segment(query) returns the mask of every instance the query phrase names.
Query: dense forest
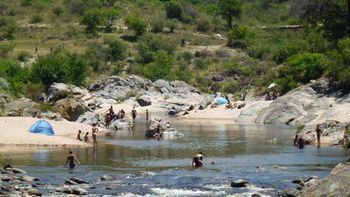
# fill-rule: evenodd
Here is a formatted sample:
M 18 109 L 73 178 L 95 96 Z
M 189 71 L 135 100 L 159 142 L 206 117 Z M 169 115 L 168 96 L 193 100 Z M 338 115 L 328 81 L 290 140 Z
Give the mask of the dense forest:
M 218 91 L 238 95 L 243 91 L 252 90 L 257 94 L 263 94 L 271 83 L 276 83 L 278 91 L 282 94 L 311 80 L 323 77 L 328 79 L 332 82 L 334 90 L 350 91 L 350 1 L 340 0 L 1 0 L 0 5 L 0 85 L 1 91 L 14 96 L 26 96 L 35 100 L 52 82 L 62 82 L 83 86 L 106 76 L 135 74 L 143 76 L 153 81 L 158 79 L 175 80 L 183 80 L 206 92 L 214 92 Z

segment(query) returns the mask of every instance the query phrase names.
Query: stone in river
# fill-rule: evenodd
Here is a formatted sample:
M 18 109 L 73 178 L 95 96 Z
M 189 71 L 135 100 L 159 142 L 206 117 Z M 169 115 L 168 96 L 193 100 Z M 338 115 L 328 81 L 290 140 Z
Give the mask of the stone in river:
M 42 195 L 38 190 L 33 188 L 29 188 L 27 191 L 27 193 L 31 196 L 42 196 Z
M 23 170 L 18 168 L 12 168 L 13 173 L 21 173 L 26 174 L 26 171 Z
M 88 193 L 85 189 L 78 187 L 74 187 L 73 190 L 73 194 L 80 195 L 86 195 Z
M 239 180 L 236 180 L 232 182 L 231 183 L 231 187 L 248 187 L 246 186 L 250 183 L 248 181 L 241 179 L 237 179 Z
M 79 184 L 87 184 L 90 182 L 85 181 L 75 177 L 71 178 L 70 180 L 75 182 Z
M 72 188 L 68 187 L 58 187 L 57 189 L 56 187 L 56 192 L 64 193 L 68 194 L 72 194 L 73 192 Z
M 70 180 L 66 180 L 65 183 L 65 184 L 70 185 L 77 185 L 78 183 L 74 181 Z
M 24 175 L 18 178 L 20 179 L 18 180 L 23 181 L 31 182 L 35 179 L 33 177 L 26 175 Z
M 100 177 L 100 180 L 114 180 L 114 177 L 108 175 L 104 175 Z

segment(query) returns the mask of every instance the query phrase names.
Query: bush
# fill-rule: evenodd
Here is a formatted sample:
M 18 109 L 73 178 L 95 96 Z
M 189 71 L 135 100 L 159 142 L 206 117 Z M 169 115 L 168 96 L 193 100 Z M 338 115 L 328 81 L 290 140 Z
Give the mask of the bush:
M 180 17 L 182 13 L 182 6 L 176 1 L 172 0 L 165 3 L 166 14 L 168 18 L 180 18 Z
M 301 53 L 306 52 L 307 48 L 307 45 L 305 41 L 299 40 L 295 40 L 291 41 L 285 42 L 276 48 L 272 53 L 272 59 L 278 64 L 280 64 L 284 62 L 290 57 L 298 53 Z
M 154 60 L 156 52 L 163 51 L 164 51 L 168 54 L 172 54 L 175 52 L 176 48 L 176 44 L 172 41 L 162 36 L 157 36 L 153 34 L 147 34 L 143 36 L 139 39 L 138 46 L 138 51 L 140 56 L 143 63 L 148 63 Z
M 248 45 L 248 40 L 254 37 L 255 36 L 253 32 L 248 29 L 247 27 L 241 26 L 235 26 L 230 32 L 228 36 L 228 41 L 227 46 L 231 47 L 240 48 L 246 48 Z
M 16 47 L 12 44 L 1 44 L 0 47 L 0 58 L 4 58 L 8 57 L 8 56 L 14 49 Z
M 204 18 L 202 18 L 197 21 L 196 29 L 197 31 L 206 32 L 210 30 L 211 28 L 211 24 L 209 20 L 210 19 Z
M 2 17 L 0 17 L 0 40 L 7 39 L 13 39 L 13 35 L 17 28 L 16 23 L 14 20 L 8 18 Z
M 56 53 L 43 57 L 39 58 L 39 59 L 32 67 L 32 78 L 36 83 L 40 83 L 44 84 L 48 86 L 54 82 L 58 82 L 69 83 L 77 85 L 82 85 L 86 77 L 87 71 L 87 65 L 79 56 L 75 54 L 71 54 L 65 51 L 57 51 Z
M 298 87 L 299 85 L 297 81 L 293 78 L 294 77 L 289 75 L 287 76 L 286 76 L 282 78 L 277 79 L 276 82 L 278 85 L 278 92 L 281 92 L 282 95 L 288 92 L 288 91 Z
M 135 37 L 138 37 L 142 35 L 146 32 L 147 28 L 147 26 L 145 22 L 141 19 L 135 16 L 130 16 L 132 17 L 128 17 L 125 21 L 125 23 L 129 29 L 133 30 L 135 33 Z
M 126 58 L 128 54 L 128 45 L 124 42 L 119 40 L 115 40 L 113 41 L 109 41 L 108 43 L 108 47 L 107 51 L 109 56 L 109 60 L 113 61 L 122 60 Z
M 28 68 L 23 68 L 15 62 L 10 60 L 0 59 L 0 77 L 4 78 L 5 79 L 10 83 L 10 87 L 12 92 L 17 95 L 21 93 L 22 91 L 23 84 L 26 83 L 29 77 L 28 73 Z
M 38 23 L 43 22 L 43 17 L 42 16 L 38 14 L 34 14 L 31 18 L 30 23 Z
M 168 27 L 171 33 L 174 33 L 174 31 L 177 25 L 175 20 L 168 20 L 166 24 L 166 27 Z
M 305 53 L 303 54 L 298 54 L 293 56 L 289 58 L 287 64 L 288 66 L 282 68 L 280 71 L 283 77 L 283 75 L 291 75 L 295 80 L 303 83 L 307 83 L 308 82 L 312 79 L 316 79 L 322 76 L 323 74 L 324 69 L 323 64 L 325 59 L 324 55 L 316 53 Z
M 39 99 L 43 92 L 45 92 L 45 86 L 41 84 L 37 84 L 29 83 L 25 85 L 24 90 L 25 95 L 29 98 L 35 101 L 37 101 Z
M 172 69 L 174 62 L 174 60 L 172 56 L 163 51 L 159 51 L 155 56 L 155 61 L 145 66 L 144 72 L 146 77 L 151 80 L 154 81 L 158 79 L 172 80 L 174 78 L 173 74 Z
M 228 80 L 230 81 L 226 81 L 221 84 L 221 92 L 226 93 L 235 93 L 237 90 L 237 82 L 234 80 Z
M 52 12 L 58 17 L 61 16 L 62 12 L 63 14 L 64 8 L 63 10 L 62 6 L 56 6 L 52 8 Z
M 27 62 L 29 58 L 33 57 L 32 56 L 30 52 L 26 51 L 20 51 L 17 55 L 17 60 L 18 60 L 22 62 Z
M 157 33 L 162 32 L 164 27 L 164 21 L 160 19 L 155 19 L 157 20 L 153 20 L 151 23 L 151 28 L 152 32 Z

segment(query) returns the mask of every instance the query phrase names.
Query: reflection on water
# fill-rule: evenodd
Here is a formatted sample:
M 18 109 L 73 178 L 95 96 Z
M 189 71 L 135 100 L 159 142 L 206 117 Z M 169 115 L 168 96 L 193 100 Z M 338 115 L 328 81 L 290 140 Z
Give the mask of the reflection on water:
M 321 177 L 326 176 L 332 167 L 350 155 L 348 151 L 337 147 L 323 147 L 319 149 L 309 146 L 302 150 L 297 149 L 291 145 L 293 130 L 287 127 L 266 126 L 258 125 L 233 125 L 227 124 L 215 125 L 199 124 L 174 124 L 184 136 L 164 139 L 160 141 L 144 138 L 145 124 L 136 124 L 133 131 L 128 130 L 114 132 L 111 136 L 100 137 L 97 150 L 90 148 L 77 148 L 73 149 L 82 164 L 72 174 L 88 180 L 96 180 L 98 176 L 107 173 L 118 177 L 118 184 L 109 184 L 113 191 L 106 191 L 98 188 L 89 192 L 124 195 L 129 192 L 142 195 L 149 194 L 161 195 L 172 192 L 179 196 L 187 196 L 192 195 L 203 196 L 226 195 L 256 191 L 262 193 L 272 194 L 278 189 L 293 187 L 290 180 L 315 175 Z M 49 149 L 38 149 L 32 148 L 22 152 L 2 152 L 0 159 L 3 162 L 10 159 L 14 164 L 20 165 L 35 175 L 51 183 L 61 183 L 72 175 L 63 167 L 68 149 L 53 148 Z M 204 168 L 196 170 L 191 168 L 192 156 L 199 151 L 204 151 Z M 254 185 L 249 188 L 239 190 L 230 188 L 230 182 L 239 178 L 245 179 Z

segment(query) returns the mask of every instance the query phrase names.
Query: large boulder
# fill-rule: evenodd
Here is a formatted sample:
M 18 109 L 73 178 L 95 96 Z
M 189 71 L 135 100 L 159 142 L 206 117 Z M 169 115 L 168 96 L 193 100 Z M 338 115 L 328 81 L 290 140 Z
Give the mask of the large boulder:
M 125 119 L 116 119 L 112 121 L 109 127 L 109 129 L 116 131 L 118 130 L 122 130 L 130 128 L 132 124 L 130 120 L 123 118 Z
M 55 106 L 62 117 L 70 121 L 76 121 L 79 117 L 82 114 L 87 110 L 84 104 L 80 101 L 74 99 L 66 98 L 67 99 L 63 99 L 56 102 Z
M 4 112 L 5 116 L 19 116 L 30 117 L 34 117 L 38 114 L 39 110 L 36 109 L 37 104 L 33 101 L 27 98 L 19 98 L 21 99 L 13 100 L 12 102 L 5 104 L 4 108 Z
M 53 102 L 69 97 L 67 96 L 72 96 L 75 98 L 81 98 L 86 94 L 88 93 L 88 90 L 83 88 L 78 87 L 70 84 L 58 83 L 53 83 L 48 90 L 47 95 L 47 101 Z
M 316 196 L 350 196 L 350 175 L 349 177 L 350 171 L 350 162 L 346 162 L 344 163 L 338 164 L 331 172 L 329 176 L 324 179 L 315 182 L 301 189 L 301 196 L 311 196 L 309 195 Z
M 151 99 L 150 97 L 146 95 L 143 95 L 138 98 L 136 100 L 140 106 L 148 106 L 152 104 Z
M 151 119 L 148 125 L 147 131 L 146 129 L 145 136 L 148 137 L 153 138 L 157 132 L 158 126 L 159 128 L 160 132 L 164 134 L 164 136 L 182 136 L 182 134 L 177 131 L 172 125 L 169 121 L 166 121 L 162 119 Z
M 99 125 L 104 124 L 104 120 L 102 116 L 99 114 L 93 112 L 87 111 L 85 113 L 80 116 L 79 117 L 77 121 L 77 122 L 82 123 L 89 125 L 93 125 L 91 124 L 96 123 Z

